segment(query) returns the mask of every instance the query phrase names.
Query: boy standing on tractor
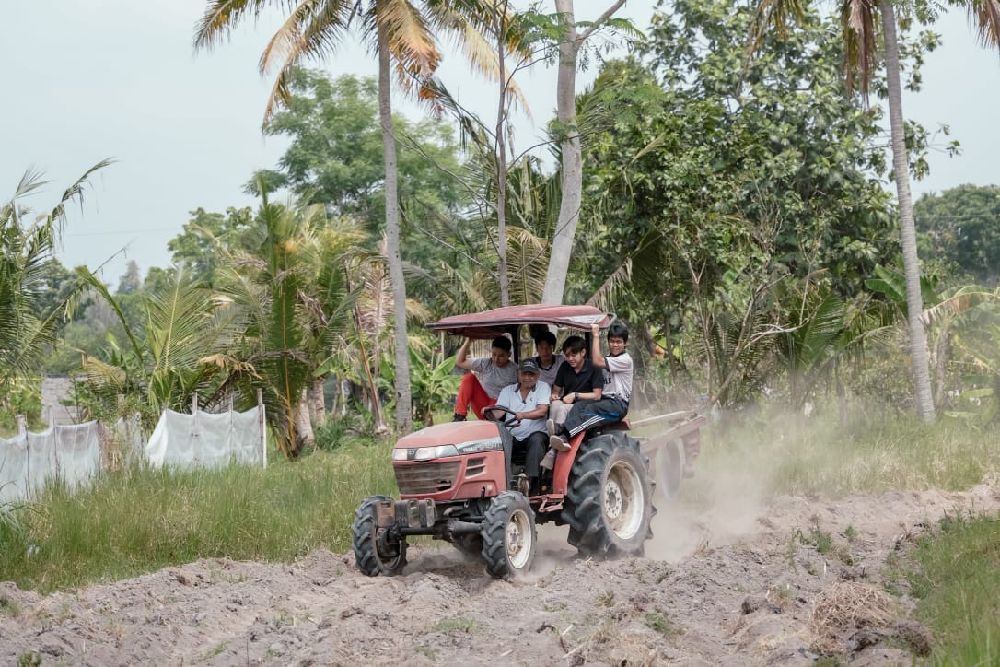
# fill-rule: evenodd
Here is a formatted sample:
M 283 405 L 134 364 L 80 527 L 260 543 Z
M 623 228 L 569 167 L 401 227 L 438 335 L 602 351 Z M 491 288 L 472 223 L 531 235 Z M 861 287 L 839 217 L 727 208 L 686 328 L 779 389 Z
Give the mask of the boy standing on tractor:
M 609 356 L 602 355 L 600 340 L 600 327 L 596 324 L 592 325 L 592 348 L 590 361 L 596 369 L 604 369 L 604 386 L 599 398 L 595 400 L 580 400 L 575 402 L 562 425 L 553 424 L 550 444 L 553 449 L 564 451 L 569 450 L 569 440 L 579 433 L 603 423 L 612 423 L 620 421 L 627 415 L 634 374 L 634 361 L 625 349 L 628 338 L 628 329 L 621 321 L 614 321 L 607 331 Z
M 458 351 L 456 358 L 456 366 L 473 372 L 467 373 L 460 382 L 455 405 L 453 421 L 465 421 L 470 405 L 477 418 L 483 419 L 482 410 L 485 406 L 495 404 L 497 398 L 504 387 L 514 384 L 517 380 L 517 372 L 511 360 L 512 342 L 504 336 L 498 336 L 492 340 L 490 357 L 468 359 L 468 353 L 473 338 L 467 338 Z

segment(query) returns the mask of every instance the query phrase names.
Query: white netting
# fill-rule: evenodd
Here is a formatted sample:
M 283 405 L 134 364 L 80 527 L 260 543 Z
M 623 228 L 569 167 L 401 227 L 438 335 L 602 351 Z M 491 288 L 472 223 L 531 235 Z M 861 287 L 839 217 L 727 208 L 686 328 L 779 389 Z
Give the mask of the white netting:
M 99 473 L 102 467 L 100 428 L 97 422 L 88 422 L 80 425 L 56 426 L 53 439 L 54 448 L 53 452 L 59 475 L 66 485 L 73 488 L 86 483 Z
M 109 433 L 118 443 L 122 463 L 129 465 L 142 459 L 155 466 L 171 465 L 182 468 L 217 467 L 233 463 L 265 465 L 263 407 L 259 406 L 245 413 L 231 412 L 216 414 L 197 412 L 194 416 L 165 410 L 148 442 L 143 445 L 142 430 L 137 417 L 116 422 Z M 28 499 L 49 481 L 58 477 L 71 489 L 89 481 L 102 469 L 101 428 L 96 421 L 78 425 L 57 425 L 39 433 L 25 433 L 9 439 L 0 439 L 0 504 Z
M 215 467 L 226 465 L 232 462 L 250 464 L 264 465 L 264 457 L 262 423 L 262 408 L 258 407 L 244 413 L 232 412 L 217 414 L 198 412 L 193 415 L 177 413 L 169 410 L 163 412 L 159 421 L 145 448 L 145 460 L 155 466 L 171 465 L 182 468 Z
M 28 454 L 27 439 L 24 434 L 10 439 L 0 439 L 0 504 L 21 500 L 27 497 Z
M 79 425 L 59 425 L 38 433 L 23 434 L 11 439 L 0 439 L 0 503 L 26 499 L 41 489 L 47 481 L 60 477 L 71 488 L 87 482 L 101 470 L 101 456 L 99 427 L 97 422 L 92 421 Z

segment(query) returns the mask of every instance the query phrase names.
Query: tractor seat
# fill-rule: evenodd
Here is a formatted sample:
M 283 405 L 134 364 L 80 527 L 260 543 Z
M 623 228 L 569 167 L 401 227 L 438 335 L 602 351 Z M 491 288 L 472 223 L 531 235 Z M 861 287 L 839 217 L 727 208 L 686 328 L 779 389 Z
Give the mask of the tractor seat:
M 618 422 L 601 424 L 601 425 L 589 430 L 589 435 L 598 435 L 613 431 L 625 431 L 630 430 L 630 422 L 627 416 Z

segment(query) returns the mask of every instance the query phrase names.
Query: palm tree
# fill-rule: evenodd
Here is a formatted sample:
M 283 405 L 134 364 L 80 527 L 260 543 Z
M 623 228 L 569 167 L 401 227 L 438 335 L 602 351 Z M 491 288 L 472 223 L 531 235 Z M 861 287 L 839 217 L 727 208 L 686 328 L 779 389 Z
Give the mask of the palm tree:
M 28 171 L 21 178 L 11 199 L 0 205 L 0 392 L 7 383 L 34 371 L 40 356 L 47 347 L 55 342 L 55 331 L 64 306 L 72 295 L 63 299 L 51 312 L 41 313 L 39 299 L 41 287 L 53 260 L 53 252 L 65 222 L 66 204 L 75 201 L 81 202 L 90 175 L 110 164 L 111 160 L 104 160 L 89 169 L 64 192 L 59 202 L 49 213 L 37 216 L 20 201 L 45 184 L 40 173 Z
M 387 252 L 393 296 L 396 409 L 396 428 L 404 434 L 412 429 L 412 410 L 406 325 L 406 292 L 400 250 L 400 220 L 396 142 L 392 123 L 390 75 L 394 64 L 403 88 L 424 98 L 428 93 L 421 85 L 435 73 L 441 57 L 434 35 L 448 33 L 463 45 L 472 64 L 479 69 L 490 71 L 496 67 L 496 58 L 482 34 L 489 14 L 483 8 L 492 5 L 491 0 L 422 0 L 301 0 L 297 2 L 282 0 L 207 0 L 206 12 L 196 29 L 195 48 L 209 48 L 228 35 L 230 30 L 246 18 L 256 18 L 269 6 L 292 9 L 263 52 L 259 65 L 262 75 L 280 65 L 265 111 L 265 122 L 278 105 L 287 102 L 293 69 L 307 58 L 321 59 L 332 54 L 345 32 L 356 25 L 377 54 L 379 115 L 383 136 L 384 150 Z
M 900 59 L 894 4 L 891 0 L 839 0 L 844 43 L 846 81 L 849 91 L 858 88 L 866 101 L 878 58 L 877 45 L 881 36 L 886 70 L 893 168 L 899 207 L 901 243 L 905 274 L 912 372 L 918 413 L 925 421 L 934 421 L 935 409 L 930 379 L 928 352 L 924 324 L 921 318 L 923 308 L 907 154 L 905 146 L 901 96 Z M 767 31 L 771 28 L 783 33 L 791 20 L 805 20 L 810 0 L 759 0 L 755 10 L 754 49 L 761 48 Z M 1000 2 L 993 0 L 955 0 L 966 8 L 983 46 L 1000 48 Z
M 357 230 L 347 225 L 331 224 L 322 205 L 295 208 L 271 203 L 264 197 L 259 214 L 261 225 L 249 251 L 228 252 L 222 247 L 225 262 L 219 274 L 220 287 L 245 316 L 248 325 L 235 355 L 244 365 L 231 367 L 226 387 L 237 388 L 244 397 L 252 396 L 256 388 L 262 388 L 268 415 L 276 429 L 279 448 L 286 457 L 294 458 L 313 440 L 308 394 L 319 369 L 336 348 L 353 304 L 353 296 L 347 286 L 344 257 L 353 251 L 353 246 L 361 237 Z
M 133 327 L 119 303 L 99 278 L 84 267 L 78 267 L 77 277 L 110 306 L 122 325 L 125 338 L 121 345 L 115 340 L 98 356 L 85 356 L 82 363 L 84 407 L 91 417 L 112 419 L 137 410 L 150 428 L 164 409 L 185 411 L 195 393 L 206 398 L 209 405 L 230 371 L 245 366 L 231 354 L 238 336 L 246 328 L 243 314 L 226 299 L 221 299 L 183 269 L 172 271 L 167 281 L 156 289 L 143 293 L 142 307 L 145 317 L 141 327 Z

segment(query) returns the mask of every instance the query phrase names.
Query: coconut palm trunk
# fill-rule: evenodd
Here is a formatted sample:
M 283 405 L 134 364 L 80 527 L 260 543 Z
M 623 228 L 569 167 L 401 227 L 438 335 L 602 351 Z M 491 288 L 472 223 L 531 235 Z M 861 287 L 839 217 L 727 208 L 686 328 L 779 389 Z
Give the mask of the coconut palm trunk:
M 507 177 L 507 162 L 505 129 L 507 120 L 507 100 L 508 86 L 506 70 L 506 63 L 504 22 L 501 20 L 499 7 L 493 6 L 493 23 L 496 36 L 500 89 L 495 133 L 497 168 L 497 194 L 498 248 L 498 278 L 501 306 L 510 306 L 509 279 L 507 256 L 507 228 L 506 221 Z
M 400 216 L 398 194 L 398 174 L 395 138 L 391 115 L 390 51 L 387 30 L 383 22 L 379 21 L 377 37 L 378 51 L 378 96 L 379 118 L 383 136 L 385 180 L 384 187 L 386 219 L 387 255 L 393 299 L 396 414 L 396 427 L 400 434 L 410 433 L 412 427 L 412 408 L 406 315 L 406 294 L 400 249 Z
M 563 135 L 560 142 L 561 160 L 561 203 L 556 227 L 553 232 L 550 257 L 541 303 L 550 304 L 561 304 L 563 300 L 567 275 L 582 203 L 582 152 L 576 112 L 576 75 L 579 50 L 596 28 L 606 21 L 625 4 L 625 0 L 617 0 L 588 28 L 581 34 L 577 33 L 573 0 L 553 0 L 563 26 L 563 34 L 559 44 L 559 60 L 557 76 L 557 118 Z
M 925 328 L 922 320 L 923 306 L 920 285 L 920 269 L 918 260 L 907 154 L 905 149 L 902 110 L 900 65 L 894 9 L 890 0 L 879 0 L 879 10 L 883 31 L 887 77 L 891 143 L 894 174 L 897 191 L 900 222 L 900 233 L 906 285 L 911 362 L 917 412 L 926 421 L 934 421 L 935 409 L 930 381 L 928 353 Z
M 560 143 L 561 157 L 561 191 L 562 195 L 556 227 L 553 233 L 549 265 L 542 300 L 545 304 L 561 304 L 564 296 L 566 278 L 573 246 L 582 198 L 582 154 L 579 135 L 576 128 L 576 82 L 577 56 L 579 44 L 575 21 L 573 0 L 555 0 L 555 7 L 563 22 L 563 35 L 559 45 L 559 62 L 557 76 L 557 116 L 563 136 Z

